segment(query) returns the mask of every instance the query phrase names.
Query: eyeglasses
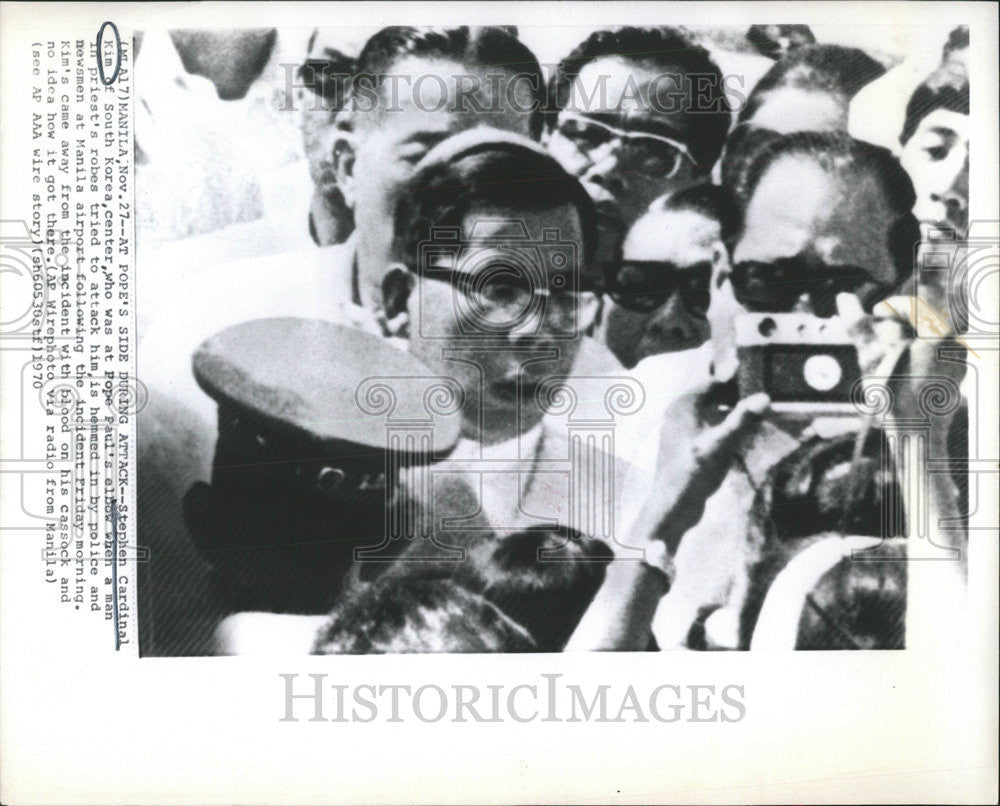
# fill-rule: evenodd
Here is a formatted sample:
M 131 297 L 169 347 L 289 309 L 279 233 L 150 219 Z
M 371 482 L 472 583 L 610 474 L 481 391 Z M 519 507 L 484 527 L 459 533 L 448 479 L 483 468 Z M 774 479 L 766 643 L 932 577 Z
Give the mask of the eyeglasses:
M 592 290 L 582 288 L 565 272 L 550 274 L 545 285 L 531 272 L 527 272 L 512 261 L 501 261 L 479 266 L 477 271 L 457 270 L 448 265 L 432 264 L 421 272 L 425 278 L 447 282 L 462 293 L 471 305 L 463 311 L 466 318 L 470 319 L 480 333 L 502 333 L 518 327 L 534 316 L 542 315 L 546 326 L 553 332 L 566 335 L 584 331 L 593 324 L 597 313 L 597 294 Z
M 789 312 L 802 296 L 808 294 L 816 313 L 821 316 L 834 314 L 836 294 L 844 292 L 853 293 L 864 285 L 876 282 L 866 270 L 853 266 L 819 266 L 797 258 L 789 258 L 770 262 L 744 261 L 733 267 L 731 278 L 736 298 L 746 308 L 755 312 Z
M 688 311 L 697 316 L 705 316 L 709 307 L 712 266 L 710 260 L 683 267 L 668 262 L 654 261 L 624 261 L 607 289 L 608 296 L 620 307 L 638 313 L 649 313 L 661 307 L 675 294 L 679 294 L 682 302 Z
M 625 159 L 639 171 L 662 178 L 671 178 L 678 172 L 684 159 L 692 166 L 697 166 L 697 162 L 684 144 L 663 136 L 645 132 L 626 131 L 595 119 L 565 111 L 560 114 L 558 129 L 561 135 L 572 142 L 576 148 L 589 157 L 600 147 L 618 139 Z

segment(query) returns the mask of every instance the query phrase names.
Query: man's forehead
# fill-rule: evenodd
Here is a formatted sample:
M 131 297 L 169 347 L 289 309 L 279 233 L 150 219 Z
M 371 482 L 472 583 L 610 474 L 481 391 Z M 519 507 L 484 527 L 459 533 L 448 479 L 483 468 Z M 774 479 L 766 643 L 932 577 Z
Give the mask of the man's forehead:
M 452 60 L 413 56 L 408 56 L 394 62 L 384 77 L 377 98 L 359 99 L 359 114 L 367 123 L 364 103 L 377 106 L 372 121 L 377 120 L 380 127 L 389 127 L 400 133 L 416 130 L 432 132 L 454 132 L 482 124 L 524 133 L 529 133 L 532 107 L 532 90 L 528 79 L 515 79 L 514 75 L 498 69 L 470 68 Z
M 969 131 L 969 117 L 961 113 L 943 109 L 935 109 L 923 118 L 917 128 L 919 134 L 931 132 L 941 135 L 968 139 Z
M 736 260 L 765 260 L 792 256 L 807 250 L 817 250 L 830 262 L 867 264 L 883 251 L 891 215 L 885 198 L 875 178 L 849 169 L 842 171 L 828 170 L 807 156 L 789 156 L 777 160 L 761 178 L 747 208 L 743 235 L 737 249 Z
M 620 123 L 628 123 L 630 128 L 656 130 L 663 128 L 680 129 L 688 109 L 692 87 L 686 73 L 681 68 L 671 68 L 665 71 L 657 70 L 652 63 L 612 56 L 597 59 L 583 67 L 572 85 L 568 106 L 575 111 L 585 114 L 616 116 Z
M 721 229 L 718 221 L 694 209 L 652 211 L 645 215 L 630 229 L 623 246 L 624 257 L 629 260 L 655 260 L 684 265 L 710 259 L 721 238 Z
M 840 194 L 836 179 L 813 160 L 803 157 L 787 157 L 778 159 L 760 179 L 747 207 L 741 244 L 744 248 L 751 247 L 756 251 L 769 245 L 778 254 L 802 248 L 815 233 L 823 228 Z
M 780 133 L 807 130 L 822 131 L 826 130 L 833 131 L 846 128 L 847 118 L 846 104 L 833 93 L 816 90 L 808 90 L 791 87 L 782 87 L 767 93 L 752 119 L 755 126 Z
M 535 247 L 544 229 L 553 230 L 557 241 L 575 240 L 580 237 L 581 230 L 578 213 L 569 202 L 560 206 L 535 210 L 523 208 L 500 207 L 484 204 L 473 205 L 463 218 L 463 237 L 468 244 L 474 244 L 480 241 L 501 240 L 512 245 L 522 243 Z

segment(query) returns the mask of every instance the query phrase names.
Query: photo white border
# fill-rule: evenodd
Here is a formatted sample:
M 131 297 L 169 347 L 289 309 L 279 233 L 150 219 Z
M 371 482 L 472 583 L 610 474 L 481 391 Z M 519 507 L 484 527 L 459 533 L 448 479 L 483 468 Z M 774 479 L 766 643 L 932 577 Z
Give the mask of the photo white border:
M 0 553 L 0 739 L 3 798 L 6 803 L 227 803 L 690 802 L 985 802 L 996 798 L 998 582 L 997 534 L 986 532 L 969 544 L 969 623 L 956 626 L 954 644 L 931 652 L 839 653 L 663 653 L 509 656 L 478 656 L 141 659 L 116 654 L 53 605 L 34 572 L 37 550 L 4 537 Z M 352 25 L 471 23 L 546 26 L 621 24 L 739 25 L 765 21 L 867 26 L 970 25 L 973 139 L 970 202 L 973 219 L 998 221 L 997 6 L 986 3 L 524 3 L 4 4 L 0 10 L 0 103 L 2 107 L 2 218 L 17 218 L 31 129 L 15 103 L 18 81 L 25 73 L 25 42 L 95 31 L 106 18 L 115 21 L 123 35 L 153 28 Z M 743 685 L 746 717 L 731 724 L 556 724 L 280 723 L 284 706 L 282 673 L 317 672 L 345 684 L 535 683 L 548 672 L 584 686 L 629 682 L 648 691 L 659 684 Z M 999 402 L 994 382 L 971 409 L 996 456 Z M 996 525 L 996 489 L 991 500 L 980 502 L 979 525 Z M 996 380 L 998 352 L 981 351 L 983 376 Z M 10 424 L 9 396 L 4 395 L 3 417 Z

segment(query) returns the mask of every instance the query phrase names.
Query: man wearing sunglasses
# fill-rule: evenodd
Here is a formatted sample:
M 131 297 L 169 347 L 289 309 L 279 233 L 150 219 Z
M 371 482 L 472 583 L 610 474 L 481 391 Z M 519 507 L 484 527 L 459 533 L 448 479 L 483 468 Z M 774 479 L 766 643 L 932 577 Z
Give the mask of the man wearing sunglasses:
M 731 283 L 737 300 L 750 312 L 804 311 L 823 317 L 835 316 L 837 293 L 855 294 L 866 310 L 892 293 L 913 272 L 914 246 L 920 236 L 911 211 L 913 196 L 912 182 L 888 151 L 837 133 L 798 132 L 775 139 L 759 153 L 750 168 L 741 230 L 733 242 Z
M 561 62 L 550 83 L 550 107 L 557 111 L 547 122 L 547 145 L 566 170 L 579 178 L 597 205 L 602 236 L 602 259 L 611 256 L 626 231 L 657 197 L 703 180 L 710 172 L 722 149 L 730 122 L 730 109 L 723 90 L 723 76 L 707 52 L 673 28 L 626 28 L 596 31 Z
M 729 262 L 722 236 L 722 219 L 728 214 L 719 187 L 699 184 L 655 201 L 629 231 L 624 242 L 621 261 L 605 271 L 603 312 L 593 339 L 586 339 L 574 368 L 575 384 L 585 389 L 579 396 L 599 400 L 608 378 L 628 377 L 643 388 L 643 407 L 632 416 L 620 418 L 615 427 L 615 452 L 629 466 L 625 484 L 629 492 L 622 505 L 621 521 L 627 534 L 650 494 L 657 468 L 659 436 L 663 429 L 665 411 L 680 398 L 711 381 L 711 331 L 720 327 L 716 320 L 733 314 L 733 303 L 717 289 L 718 280 L 728 272 Z
M 728 213 L 721 191 L 717 186 L 697 185 L 656 201 L 628 232 L 623 247 L 623 259 L 607 279 L 606 305 L 598 335 L 623 367 L 631 369 L 650 356 L 671 353 L 684 353 L 704 345 L 710 337 L 710 309 L 713 304 L 713 288 L 728 267 L 728 258 L 722 238 L 722 220 Z
M 826 317 L 838 315 L 846 294 L 857 298 L 857 312 L 868 311 L 891 294 L 911 273 L 919 231 L 911 212 L 914 196 L 909 178 L 888 151 L 837 133 L 801 132 L 775 137 L 758 152 L 748 167 L 745 200 L 734 228 L 725 234 L 731 247 L 732 272 L 723 281 L 719 293 L 734 297 L 743 311 L 776 313 L 795 311 Z M 746 515 L 751 511 L 756 491 L 772 466 L 796 448 L 808 423 L 768 421 L 744 455 L 741 469 L 731 471 L 717 493 L 707 502 L 701 522 L 686 535 L 676 557 L 677 575 L 675 586 L 661 604 L 654 627 L 661 645 L 683 644 L 699 611 L 717 609 L 705 623 L 707 645 L 733 649 L 739 644 L 739 611 L 749 583 L 747 568 L 756 560 Z M 734 316 L 713 318 L 712 351 L 713 382 L 677 402 L 680 411 L 698 409 L 706 430 L 718 413 L 737 404 Z M 675 431 L 663 435 L 674 442 L 686 438 Z

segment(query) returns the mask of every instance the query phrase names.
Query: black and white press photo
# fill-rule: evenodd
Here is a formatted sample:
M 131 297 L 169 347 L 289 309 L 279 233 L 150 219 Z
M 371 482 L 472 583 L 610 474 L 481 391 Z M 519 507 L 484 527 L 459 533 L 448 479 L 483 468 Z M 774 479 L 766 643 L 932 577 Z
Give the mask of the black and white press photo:
M 528 803 L 997 803 L 1000 526 L 1000 165 L 998 9 L 985 2 L 578 0 L 396 2 L 0 3 L 0 802 L 13 804 Z
M 644 651 L 900 649 L 935 637 L 918 597 L 960 608 L 967 572 L 969 303 L 958 291 L 956 249 L 969 228 L 969 29 L 946 25 L 904 43 L 835 26 L 608 26 L 588 29 L 459 24 L 427 27 L 174 30 L 136 34 L 136 181 L 140 275 L 138 373 L 150 396 L 138 419 L 138 536 L 153 558 L 139 567 L 141 653 L 155 655 Z M 931 474 L 911 449 L 919 438 L 927 457 L 952 469 Z M 933 560 L 933 573 L 911 575 L 910 555 Z M 900 93 L 898 76 L 915 72 L 920 79 Z M 868 131 L 877 103 L 883 132 Z

